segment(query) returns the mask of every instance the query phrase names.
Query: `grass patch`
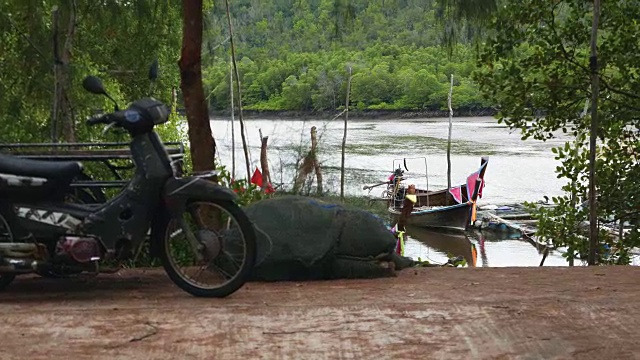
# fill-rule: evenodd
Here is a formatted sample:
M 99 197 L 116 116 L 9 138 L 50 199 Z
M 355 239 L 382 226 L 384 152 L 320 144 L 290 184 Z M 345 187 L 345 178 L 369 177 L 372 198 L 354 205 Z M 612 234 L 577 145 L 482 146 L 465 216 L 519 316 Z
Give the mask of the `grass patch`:
M 375 124 L 366 124 L 368 125 L 353 127 L 352 129 L 350 126 L 349 131 L 368 131 L 375 130 Z
M 360 144 L 347 144 L 345 147 L 346 153 L 350 154 L 361 155 L 369 155 L 378 153 L 383 152 L 390 152 L 398 150 L 404 150 L 404 148 L 400 147 L 397 144 L 390 142 L 386 143 Z
M 393 153 L 403 153 L 409 150 L 411 151 L 426 152 L 430 150 L 439 150 L 446 151 L 448 143 L 446 139 L 425 136 L 411 135 L 397 135 L 384 137 L 384 142 L 379 142 L 381 138 L 377 137 L 371 139 L 369 144 L 347 144 L 346 149 L 349 154 L 364 155 L 370 155 L 382 152 Z M 487 144 L 470 141 L 452 140 L 451 147 L 453 153 L 472 155 L 494 155 L 496 151 L 494 146 Z

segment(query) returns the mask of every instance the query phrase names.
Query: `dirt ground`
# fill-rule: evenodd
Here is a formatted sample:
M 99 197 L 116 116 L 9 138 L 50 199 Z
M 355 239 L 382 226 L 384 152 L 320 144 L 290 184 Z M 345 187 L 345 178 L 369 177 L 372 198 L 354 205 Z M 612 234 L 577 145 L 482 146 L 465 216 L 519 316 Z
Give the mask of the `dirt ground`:
M 197 299 L 180 290 L 159 270 L 135 270 L 83 280 L 47 280 L 35 277 L 18 279 L 0 295 L 0 359 L 258 359 L 460 359 L 618 359 L 639 358 L 640 318 L 640 267 L 599 267 L 595 268 L 426 268 L 406 270 L 396 278 L 293 283 L 250 283 L 226 299 Z

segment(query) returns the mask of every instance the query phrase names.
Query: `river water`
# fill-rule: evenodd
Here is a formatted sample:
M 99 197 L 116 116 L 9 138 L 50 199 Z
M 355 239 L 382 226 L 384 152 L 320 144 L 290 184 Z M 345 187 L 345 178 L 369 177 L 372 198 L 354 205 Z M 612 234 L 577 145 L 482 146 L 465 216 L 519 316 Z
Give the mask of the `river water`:
M 539 200 L 561 194 L 564 180 L 557 178 L 554 170 L 559 164 L 550 149 L 567 141 L 563 136 L 544 142 L 531 139 L 523 141 L 518 130 L 511 130 L 489 117 L 462 117 L 453 119 L 451 154 L 451 184 L 463 184 L 467 175 L 477 170 L 482 156 L 489 156 L 489 162 L 485 177 L 486 184 L 478 206 L 511 204 Z M 356 120 L 348 122 L 345 161 L 345 194 L 379 196 L 383 188 L 375 188 L 370 192 L 362 190 L 363 185 L 371 185 L 385 180 L 400 163 L 409 182 L 431 190 L 445 188 L 447 184 L 447 150 L 448 119 L 444 118 L 402 120 Z M 246 136 L 249 147 L 252 172 L 259 164 L 260 142 L 259 131 L 270 138 L 268 152 L 272 181 L 290 188 L 294 177 L 296 160 L 310 148 L 310 127 L 316 126 L 319 139 L 318 155 L 323 171 L 325 189 L 339 194 L 340 184 L 341 148 L 345 122 L 321 119 L 309 120 L 272 120 L 252 119 L 245 120 Z M 449 255 L 469 257 L 475 252 L 476 266 L 537 266 L 541 258 L 540 252 L 528 242 L 503 235 L 469 232 L 463 236 L 418 230 L 409 233 L 406 245 L 406 255 L 438 263 L 446 262 Z M 232 126 L 229 120 L 212 120 L 211 124 L 219 151 L 219 160 L 231 171 L 232 155 Z M 236 176 L 244 179 L 246 171 L 238 122 L 235 121 L 235 138 Z M 544 265 L 566 265 L 566 261 L 557 253 L 550 253 Z

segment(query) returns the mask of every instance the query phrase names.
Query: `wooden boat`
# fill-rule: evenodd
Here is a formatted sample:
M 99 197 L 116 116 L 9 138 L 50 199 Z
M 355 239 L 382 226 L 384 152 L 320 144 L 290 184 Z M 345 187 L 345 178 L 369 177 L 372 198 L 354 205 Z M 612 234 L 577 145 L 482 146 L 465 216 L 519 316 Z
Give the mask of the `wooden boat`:
M 402 177 L 396 176 L 393 181 L 395 187 L 389 202 L 388 212 L 394 216 L 398 222 L 399 227 L 410 225 L 429 228 L 442 228 L 460 230 L 465 230 L 475 221 L 476 201 L 481 196 L 484 183 L 484 176 L 488 162 L 488 158 L 482 157 L 479 170 L 469 175 L 465 184 L 437 191 L 431 191 L 401 186 Z
M 407 235 L 433 249 L 448 255 L 452 255 L 455 257 L 462 256 L 467 262 L 468 266 L 475 267 L 477 262 L 477 251 L 474 245 L 468 238 L 465 233 L 441 231 L 408 225 L 406 228 Z

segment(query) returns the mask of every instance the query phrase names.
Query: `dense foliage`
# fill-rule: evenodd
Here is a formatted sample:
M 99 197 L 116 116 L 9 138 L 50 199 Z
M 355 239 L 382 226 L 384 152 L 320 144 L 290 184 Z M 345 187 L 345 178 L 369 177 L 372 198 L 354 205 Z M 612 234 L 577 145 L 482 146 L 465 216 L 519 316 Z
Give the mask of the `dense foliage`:
M 490 105 L 479 97 L 477 88 L 470 78 L 474 65 L 474 53 L 469 45 L 459 45 L 451 58 L 439 45 L 442 34 L 437 1 L 399 0 L 280 0 L 276 1 L 234 0 L 231 5 L 245 108 L 259 110 L 335 110 L 344 106 L 348 66 L 353 68 L 352 104 L 359 109 L 441 109 L 445 104 L 449 74 L 455 74 L 454 107 L 474 109 Z M 103 136 L 98 129 L 88 129 L 82 121 L 95 111 L 109 110 L 113 107 L 106 99 L 86 93 L 81 86 L 81 80 L 88 74 L 100 75 L 109 91 L 122 105 L 148 93 L 149 87 L 145 74 L 152 59 L 159 58 L 161 72 L 154 96 L 168 102 L 172 100 L 172 92 L 175 88 L 180 102 L 178 59 L 180 55 L 182 13 L 180 0 L 100 1 L 33 0 L 17 1 L 2 0 L 0 7 L 0 142 L 31 142 L 63 139 L 59 133 L 52 137 L 51 124 L 54 93 L 53 8 L 59 7 L 58 48 L 71 44 L 69 64 L 64 66 L 68 76 L 69 118 L 78 140 L 126 140 L 125 136 L 113 132 Z M 224 3 L 207 1 L 203 53 L 204 79 L 211 109 L 229 109 L 229 45 Z M 172 125 L 160 129 L 166 139 L 176 139 L 177 118 Z M 74 33 L 68 37 L 71 10 L 76 13 Z M 461 36 L 461 44 L 468 43 L 466 36 Z
M 176 63 L 180 53 L 181 17 L 180 0 L 92 1 L 40 0 L 9 1 L 0 1 L 0 122 L 0 142 L 31 142 L 51 140 L 51 117 L 54 92 L 54 64 L 52 11 L 55 6 L 59 7 L 58 43 L 63 44 L 69 39 L 72 45 L 68 71 L 70 77 L 69 98 L 72 110 L 71 118 L 79 139 L 125 140 L 125 135 L 112 132 L 102 136 L 97 129 L 89 129 L 82 121 L 97 110 L 109 110 L 114 107 L 107 99 L 90 94 L 83 90 L 81 84 L 84 77 L 91 74 L 100 76 L 111 95 L 123 105 L 137 98 L 148 95 L 149 89 L 147 74 L 148 68 L 154 58 L 158 58 L 161 66 L 161 73 L 154 95 L 168 103 L 172 100 L 172 88 L 179 86 L 179 75 Z M 67 37 L 72 3 L 76 4 L 76 28 L 71 40 Z M 175 124 L 160 129 L 166 139 L 175 139 L 177 135 Z
M 244 103 L 246 109 L 261 110 L 334 110 L 344 106 L 348 69 L 353 68 L 352 103 L 359 109 L 396 109 L 405 110 L 440 109 L 446 106 L 450 73 L 455 75 L 454 104 L 456 108 L 474 109 L 488 107 L 489 103 L 481 98 L 470 76 L 475 65 L 474 53 L 469 45 L 458 45 L 452 57 L 440 45 L 443 32 L 439 25 L 436 1 L 398 0 L 286 0 L 274 1 L 239 0 L 231 2 Z M 205 50 L 209 58 L 205 66 L 205 81 L 208 87 L 211 108 L 220 110 L 229 108 L 229 47 L 224 7 L 216 5 L 210 12 Z M 462 36 L 461 43 L 468 42 Z
M 584 232 L 589 210 L 586 206 L 588 197 L 588 143 L 591 120 L 584 103 L 591 97 L 590 60 L 589 44 L 591 39 L 592 3 L 578 0 L 524 0 L 517 2 L 517 6 L 506 6 L 498 12 L 492 25 L 493 37 L 484 49 L 478 81 L 482 89 L 500 108 L 499 120 L 510 126 L 522 129 L 523 138 L 549 139 L 560 131 L 571 134 L 574 140 L 554 150 L 562 164 L 557 168 L 558 177 L 567 178 L 566 195 L 553 199 L 558 206 L 553 209 L 539 209 L 540 227 L 538 236 L 568 249 L 567 257 L 584 259 L 589 246 Z M 640 244 L 640 109 L 640 42 L 639 5 L 633 1 L 603 1 L 598 48 L 600 82 L 598 144 L 596 174 L 599 227 L 601 231 L 600 262 L 628 263 L 630 259 L 630 249 Z M 627 225 L 627 232 L 620 234 L 616 228 L 614 235 L 604 225 L 613 225 L 620 220 Z

